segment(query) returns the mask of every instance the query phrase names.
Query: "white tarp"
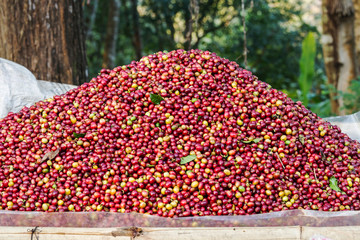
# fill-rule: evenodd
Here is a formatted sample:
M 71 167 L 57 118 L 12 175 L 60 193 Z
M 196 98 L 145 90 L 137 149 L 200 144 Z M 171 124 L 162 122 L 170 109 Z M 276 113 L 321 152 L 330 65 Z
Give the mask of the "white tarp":
M 0 118 L 5 117 L 8 112 L 17 112 L 21 110 L 23 106 L 32 106 L 35 102 L 49 98 L 55 95 L 60 95 L 77 86 L 72 85 L 56 83 L 38 80 L 35 77 L 28 69 L 20 65 L 5 59 L 0 58 Z M 360 112 L 351 115 L 326 118 L 326 120 L 339 126 L 343 132 L 347 133 L 351 138 L 360 141 Z
M 0 118 L 5 117 L 10 112 L 18 112 L 25 106 L 32 106 L 35 102 L 49 98 L 55 95 L 62 94 L 77 86 L 50 82 L 40 80 L 36 80 L 35 76 L 27 69 L 21 65 L 5 59 L 0 58 Z
M 325 118 L 325 120 L 329 121 L 329 122 L 338 126 L 339 126 L 342 131 L 349 135 L 350 138 L 360 141 L 360 112 L 358 112 L 353 114 L 344 116 L 340 116 Z

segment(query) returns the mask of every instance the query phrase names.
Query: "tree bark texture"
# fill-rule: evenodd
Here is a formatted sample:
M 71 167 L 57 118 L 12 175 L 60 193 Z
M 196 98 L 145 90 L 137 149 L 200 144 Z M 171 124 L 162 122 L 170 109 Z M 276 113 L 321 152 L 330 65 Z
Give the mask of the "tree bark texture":
M 116 44 L 118 37 L 119 20 L 120 16 L 119 17 L 121 3 L 120 0 L 111 0 L 110 2 L 108 19 L 104 47 L 103 62 L 102 67 L 105 68 L 111 68 L 115 67 L 115 59 L 117 54 L 116 51 Z
M 8 59 L 18 63 L 26 67 L 34 74 L 36 78 L 53 82 L 58 82 L 79 85 L 85 82 L 87 77 L 86 63 L 85 42 L 84 34 L 82 26 L 82 8 L 80 0 L 50 0 L 46 1 L 34 0 L 23 1 L 21 0 L 2 0 L 0 4 L 0 57 Z
M 324 58 L 325 68 L 329 83 L 334 86 L 335 89 L 344 93 L 347 92 L 351 81 L 355 79 L 357 75 L 357 70 L 354 35 L 354 8 L 352 0 L 323 0 L 322 5 L 323 15 L 322 13 L 323 31 L 322 42 Z M 343 98 L 335 92 L 330 94 L 332 112 L 338 115 L 343 115 L 347 113 L 345 109 L 343 109 L 344 103 Z

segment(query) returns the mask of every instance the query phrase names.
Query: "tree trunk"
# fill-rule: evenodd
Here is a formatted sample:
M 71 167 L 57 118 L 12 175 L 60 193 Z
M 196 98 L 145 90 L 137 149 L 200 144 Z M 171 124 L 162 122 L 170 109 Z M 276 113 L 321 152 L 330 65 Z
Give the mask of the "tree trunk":
M 189 15 L 186 15 L 185 18 L 186 18 L 185 22 L 186 26 L 185 31 L 185 40 L 184 47 L 189 50 L 191 49 L 192 36 L 193 28 L 193 18 L 190 9 L 190 5 L 189 8 Z M 189 16 L 188 18 L 186 17 Z
M 115 67 L 116 49 L 116 45 L 118 34 L 119 24 L 119 20 L 120 16 L 119 15 L 121 3 L 120 0 L 111 0 L 110 3 L 109 8 L 109 12 L 107 25 L 105 41 L 104 49 L 103 62 L 102 67 L 105 68 L 111 68 Z
M 142 55 L 143 57 L 142 50 L 141 36 L 140 32 L 139 17 L 137 7 L 137 0 L 131 0 L 132 15 L 133 27 L 134 32 L 133 33 L 133 44 L 135 49 L 136 57 L 137 60 L 141 59 Z
M 18 63 L 29 69 L 39 79 L 56 82 L 79 85 L 85 82 L 87 77 L 84 35 L 82 27 L 82 10 L 81 1 L 71 0 L 62 1 L 58 0 L 41 1 L 37 0 L 21 1 L 23 0 L 2 0 L 0 4 L 0 57 L 8 59 Z
M 86 25 L 89 27 L 86 30 L 86 39 L 90 39 L 89 38 L 92 32 L 95 23 L 97 8 L 98 10 L 98 1 L 100 0 L 93 0 L 92 6 L 90 8 L 90 16 Z M 88 5 L 90 5 L 89 3 Z
M 355 18 L 354 30 L 355 34 L 355 44 L 356 48 L 357 66 L 358 66 L 357 71 L 358 69 L 358 74 L 360 74 L 360 0 L 354 0 Z
M 356 78 L 357 72 L 354 32 L 354 8 L 352 0 L 323 0 L 322 5 L 323 15 L 322 13 L 323 31 L 322 41 L 324 57 L 325 68 L 329 83 L 338 91 L 345 93 L 349 91 L 348 88 L 352 80 Z M 331 101 L 331 106 L 332 112 L 338 115 L 343 115 L 348 112 L 344 109 L 344 102 L 342 96 L 334 92 L 330 95 Z
M 188 16 L 185 16 L 186 20 L 186 26 L 185 33 L 186 31 L 185 38 L 185 45 L 187 49 L 191 49 L 192 47 L 192 35 L 195 29 L 195 32 L 197 36 L 198 25 L 199 5 L 199 1 L 197 0 L 190 0 L 188 7 L 189 14 L 189 18 L 186 17 Z M 196 27 L 194 29 L 194 24 L 195 26 Z

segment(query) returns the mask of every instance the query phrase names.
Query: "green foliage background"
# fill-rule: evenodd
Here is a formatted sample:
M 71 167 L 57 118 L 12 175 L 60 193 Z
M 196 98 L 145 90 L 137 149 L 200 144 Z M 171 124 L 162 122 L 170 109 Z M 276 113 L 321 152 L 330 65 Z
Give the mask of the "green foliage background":
M 316 52 L 313 75 L 309 84 L 309 93 L 304 93 L 309 107 L 319 115 L 323 117 L 331 115 L 329 104 L 329 89 L 326 84 L 321 47 L 319 43 L 319 34 L 316 27 L 307 24 L 302 21 L 301 1 L 273 0 L 245 0 L 245 17 L 247 34 L 248 68 L 263 81 L 267 82 L 275 88 L 282 90 L 295 100 L 299 100 L 303 94 L 299 84 L 302 42 L 308 33 L 312 31 L 316 44 Z M 198 48 L 215 52 L 220 56 L 235 61 L 242 67 L 244 59 L 243 54 L 244 50 L 243 25 L 241 15 L 241 0 L 199 0 L 199 12 L 197 18 L 193 25 L 192 48 Z M 186 35 L 186 22 L 190 17 L 189 5 L 191 0 L 138 0 L 139 26 L 141 31 L 142 51 L 144 56 L 162 50 L 171 50 L 181 48 L 187 48 Z M 86 41 L 89 71 L 89 78 L 96 76 L 102 66 L 103 44 L 105 38 L 109 1 L 99 1 L 96 11 L 96 18 Z M 130 1 L 121 0 L 119 31 L 116 56 L 116 65 L 122 65 L 127 64 L 136 59 L 133 37 L 134 24 L 130 14 L 132 6 Z M 84 23 L 88 25 L 93 1 L 88 4 L 84 4 Z M 116 66 L 106 66 L 111 68 Z

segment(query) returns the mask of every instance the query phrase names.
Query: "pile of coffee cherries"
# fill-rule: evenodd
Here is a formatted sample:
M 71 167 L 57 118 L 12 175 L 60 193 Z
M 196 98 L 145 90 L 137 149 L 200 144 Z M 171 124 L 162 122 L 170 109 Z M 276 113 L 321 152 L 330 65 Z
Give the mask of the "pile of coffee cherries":
M 123 213 L 136 212 L 167 217 L 176 217 L 218 215 L 247 215 L 294 209 L 308 209 L 325 211 L 360 210 L 360 144 L 341 132 L 339 128 L 323 120 L 306 108 L 299 102 L 294 102 L 284 93 L 275 89 L 235 63 L 208 51 L 194 50 L 177 50 L 169 52 L 159 52 L 111 70 L 103 69 L 96 78 L 62 95 L 38 102 L 30 107 L 25 107 L 18 113 L 10 113 L 0 121 L 0 210 L 63 212 L 68 211 L 106 211 Z

